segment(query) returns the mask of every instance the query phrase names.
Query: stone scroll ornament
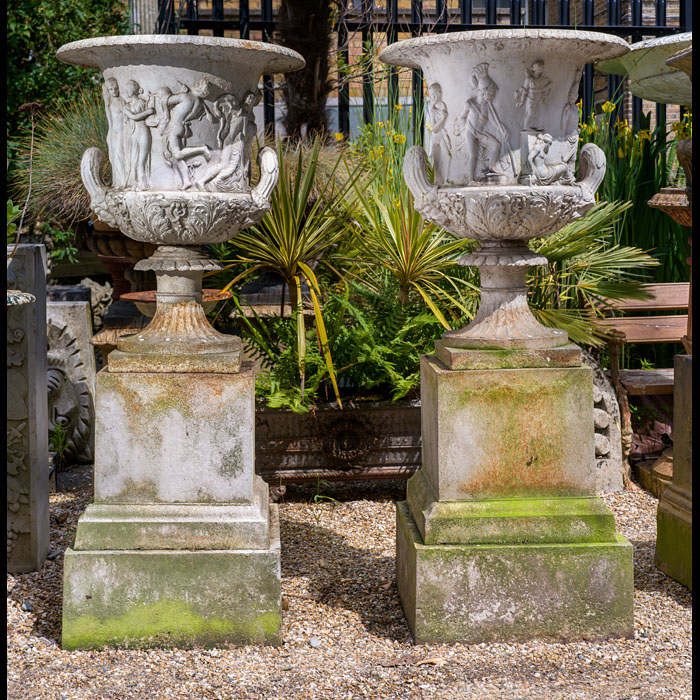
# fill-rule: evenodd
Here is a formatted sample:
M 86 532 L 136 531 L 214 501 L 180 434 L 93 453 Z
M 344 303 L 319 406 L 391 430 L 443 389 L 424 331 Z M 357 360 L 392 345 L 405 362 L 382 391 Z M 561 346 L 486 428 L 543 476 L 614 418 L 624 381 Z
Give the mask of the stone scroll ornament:
M 207 320 L 201 304 L 203 274 L 222 268 L 203 254 L 200 246 L 230 240 L 242 229 L 260 221 L 270 207 L 270 197 L 278 178 L 277 156 L 272 148 L 263 148 L 258 152 L 259 177 L 256 185 L 251 186 L 251 146 L 258 132 L 253 110 L 262 97 L 257 85 L 261 75 L 297 70 L 305 65 L 302 56 L 284 47 L 226 38 L 142 35 L 87 39 L 62 46 L 56 55 L 65 62 L 103 70 L 103 95 L 108 125 L 107 144 L 112 183 L 104 181 L 105 153 L 93 147 L 83 154 L 80 173 L 91 198 L 91 206 L 98 218 L 135 240 L 159 246 L 149 259 L 137 263 L 136 270 L 155 270 L 157 282 L 157 311 L 150 325 L 134 336 L 124 336 L 110 356 L 110 369 L 121 371 L 238 371 L 240 366 L 240 339 L 216 332 Z
M 537 321 L 527 305 L 526 271 L 529 266 L 547 264 L 547 259 L 528 250 L 527 241 L 552 235 L 567 223 L 583 215 L 595 202 L 595 194 L 605 175 L 605 154 L 594 144 L 586 144 L 578 155 L 578 177 L 574 177 L 579 136 L 577 98 L 583 65 L 592 61 L 621 56 L 629 50 L 625 40 L 599 33 L 545 29 L 504 29 L 455 33 L 411 39 L 386 47 L 379 59 L 388 64 L 422 69 L 426 77 L 433 134 L 432 153 L 434 181 L 429 177 L 428 156 L 419 145 L 409 149 L 404 160 L 404 178 L 415 199 L 416 209 L 426 218 L 457 236 L 481 242 L 478 250 L 461 258 L 460 264 L 479 266 L 481 274 L 481 303 L 475 319 L 465 328 L 442 335 L 446 346 L 469 348 L 550 348 L 568 344 L 565 331 L 545 327 Z

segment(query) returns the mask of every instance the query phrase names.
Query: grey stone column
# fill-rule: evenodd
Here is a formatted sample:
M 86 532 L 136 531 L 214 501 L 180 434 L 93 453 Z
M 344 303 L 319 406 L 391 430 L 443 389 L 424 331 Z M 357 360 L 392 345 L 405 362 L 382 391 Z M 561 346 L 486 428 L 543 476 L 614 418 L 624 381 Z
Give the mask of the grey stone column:
M 45 267 L 46 253 L 44 245 L 19 245 L 7 263 L 8 287 L 26 292 L 36 297 L 33 302 L 8 305 L 7 310 L 7 567 L 10 572 L 21 573 L 40 569 L 49 550 L 49 498 L 46 343 L 46 278 Z M 8 246 L 8 255 L 13 248 Z

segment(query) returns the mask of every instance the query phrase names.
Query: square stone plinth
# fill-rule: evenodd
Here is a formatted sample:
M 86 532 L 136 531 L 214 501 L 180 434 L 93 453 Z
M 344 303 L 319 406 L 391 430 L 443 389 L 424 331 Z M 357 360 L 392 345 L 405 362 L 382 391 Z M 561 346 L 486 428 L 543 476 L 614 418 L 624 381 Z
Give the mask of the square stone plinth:
M 97 376 L 94 499 L 95 504 L 250 503 L 254 500 L 254 376 L 251 363 L 246 363 L 239 374 L 114 372 L 104 368 Z
M 591 416 L 593 386 L 591 369 L 585 367 L 449 370 L 436 356 L 424 356 L 421 361 L 421 397 L 423 456 L 423 470 L 437 501 L 448 501 L 491 498 L 586 496 L 595 494 L 594 426 Z
M 476 643 L 496 641 L 521 641 L 546 638 L 564 641 L 633 637 L 633 550 L 629 542 L 619 535 L 609 542 L 522 544 L 425 545 L 405 503 L 397 503 L 397 581 L 404 612 L 416 643 Z
M 659 569 L 692 590 L 692 356 L 678 354 L 675 358 L 675 366 L 673 448 L 673 482 L 665 488 L 659 502 L 657 514 L 657 538 L 655 554 L 655 562 Z
M 264 550 L 166 550 L 79 551 L 68 548 L 65 556 L 62 637 L 63 647 L 67 649 L 103 648 L 107 646 L 127 648 L 163 647 L 211 647 L 229 644 L 280 644 L 281 608 L 279 525 L 276 505 L 270 505 L 270 545 Z

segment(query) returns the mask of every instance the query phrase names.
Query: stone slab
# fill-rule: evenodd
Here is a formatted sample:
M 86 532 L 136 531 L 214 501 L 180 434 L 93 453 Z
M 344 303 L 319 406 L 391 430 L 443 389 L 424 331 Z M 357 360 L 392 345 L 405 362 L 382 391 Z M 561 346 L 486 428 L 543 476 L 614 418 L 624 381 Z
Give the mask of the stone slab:
M 225 504 L 140 504 L 136 505 L 120 504 L 90 504 L 78 522 L 74 549 L 79 550 L 138 550 L 142 549 L 163 550 L 189 549 L 204 550 L 263 549 L 267 547 L 269 538 L 268 505 L 269 496 L 267 484 L 257 475 L 255 481 L 255 497 L 253 503 Z
M 633 638 L 633 547 L 619 534 L 616 542 L 561 544 L 425 545 L 404 501 L 397 503 L 397 577 L 400 597 L 414 640 L 418 643 L 469 643 L 519 641 L 546 639 L 565 641 L 604 639 L 618 637 Z
M 447 346 L 443 341 L 439 340 L 435 342 L 435 354 L 445 366 L 452 370 L 465 369 L 473 370 L 488 369 L 507 369 L 557 367 L 579 367 L 582 363 L 582 350 L 574 344 L 569 344 L 557 347 L 540 349 L 534 348 L 510 349 L 468 349 Z
M 449 370 L 436 356 L 424 356 L 421 361 L 421 397 L 423 469 L 437 499 L 446 501 L 523 497 L 586 497 L 595 494 L 595 468 L 592 372 L 586 367 L 508 369 L 486 370 Z
M 597 497 L 493 499 L 476 501 L 437 501 L 423 472 L 419 470 L 407 483 L 407 506 L 425 544 L 490 544 L 513 543 L 528 544 L 547 543 L 616 542 L 614 515 Z
M 656 566 L 673 579 L 678 581 L 692 590 L 692 355 L 676 355 L 674 365 L 675 380 L 673 418 L 673 472 L 672 483 L 665 488 L 659 502 L 657 513 L 657 537 L 655 559 Z
M 8 289 L 15 289 L 32 294 L 36 302 L 7 307 L 7 446 L 7 567 L 9 572 L 20 573 L 39 570 L 45 561 L 49 548 L 49 492 L 46 339 L 46 246 L 34 244 L 19 244 L 16 249 L 8 245 L 7 277 Z
M 124 352 L 119 350 L 113 350 L 109 355 L 108 363 L 110 371 L 114 372 L 135 373 L 206 373 L 215 374 L 230 373 L 235 374 L 242 370 L 242 365 L 240 352 L 232 352 L 195 355 L 172 355 Z
M 98 504 L 251 503 L 254 499 L 254 377 L 252 365 L 248 364 L 237 374 L 173 373 L 131 373 L 102 370 L 97 379 L 94 503 Z
M 109 646 L 125 648 L 166 647 L 212 647 L 230 644 L 281 644 L 281 600 L 278 507 L 270 505 L 270 544 L 266 550 L 193 551 L 181 550 L 139 551 L 77 551 L 69 548 L 65 553 L 62 644 L 65 649 L 97 649 Z
M 657 510 L 657 536 L 655 554 L 655 563 L 658 568 L 670 577 L 686 586 L 692 591 L 692 495 L 671 484 L 664 491 Z

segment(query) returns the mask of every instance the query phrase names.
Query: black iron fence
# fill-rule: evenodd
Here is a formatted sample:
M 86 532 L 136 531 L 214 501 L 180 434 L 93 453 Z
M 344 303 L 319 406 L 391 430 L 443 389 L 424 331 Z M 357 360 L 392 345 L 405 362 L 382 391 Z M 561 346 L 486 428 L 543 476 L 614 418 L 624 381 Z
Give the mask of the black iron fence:
M 361 73 L 362 116 L 365 123 L 374 119 L 376 100 L 371 58 L 378 42 L 394 43 L 402 38 L 424 34 L 494 28 L 547 27 L 605 32 L 620 36 L 633 43 L 642 39 L 692 31 L 692 0 L 433 0 L 429 3 L 422 0 L 337 0 L 337 11 L 334 27 L 339 55 L 337 89 L 338 128 L 346 136 L 350 131 L 350 81 L 347 77 L 352 58 L 364 68 Z M 274 42 L 275 20 L 272 0 L 159 0 L 158 33 L 208 34 Z M 620 94 L 623 80 L 620 76 L 596 76 L 592 63 L 584 68 L 580 89 L 584 115 L 590 114 L 596 103 L 605 99 L 615 100 Z M 412 70 L 411 81 L 413 129 L 419 140 L 422 133 L 424 90 L 421 70 Z M 275 106 L 273 76 L 263 76 L 263 107 L 265 130 L 274 134 Z M 636 124 L 642 111 L 642 99 L 633 96 L 625 111 Z M 395 70 L 389 73 L 388 96 L 398 95 L 398 76 Z M 656 104 L 656 122 L 663 125 L 666 120 L 665 105 Z M 359 51 L 351 52 L 354 38 Z

